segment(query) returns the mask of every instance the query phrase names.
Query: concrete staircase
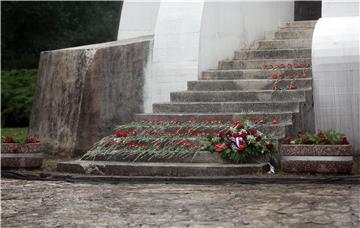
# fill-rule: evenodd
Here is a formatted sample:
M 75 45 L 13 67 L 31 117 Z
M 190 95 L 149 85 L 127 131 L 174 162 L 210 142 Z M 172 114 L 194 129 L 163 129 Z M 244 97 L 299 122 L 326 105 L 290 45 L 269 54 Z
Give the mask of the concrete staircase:
M 283 23 L 277 32 L 266 33 L 264 40 L 256 41 L 250 49 L 236 51 L 232 60 L 220 61 L 216 70 L 208 70 L 203 72 L 199 80 L 188 82 L 188 91 L 171 92 L 171 102 L 153 104 L 153 113 L 147 114 L 137 114 L 135 118 L 138 123 L 118 127 L 119 131 L 142 130 L 149 127 L 155 132 L 172 132 L 180 130 L 173 126 L 166 127 L 155 124 L 150 126 L 139 121 L 152 119 L 179 120 L 206 120 L 210 119 L 229 120 L 237 120 L 241 118 L 255 118 L 264 120 L 264 124 L 259 125 L 259 130 L 270 135 L 279 141 L 285 137 L 303 131 L 314 131 L 314 125 L 312 90 L 312 78 L 299 78 L 295 79 L 297 87 L 295 90 L 273 91 L 272 70 L 262 70 L 262 64 L 290 64 L 306 63 L 311 64 L 311 40 L 315 21 L 302 21 L 296 22 Z M 267 164 L 227 164 L 218 159 L 220 155 L 203 152 L 190 159 L 172 160 L 163 161 L 161 160 L 148 162 L 141 160 L 133 164 L 131 160 L 108 158 L 106 152 L 96 161 L 81 160 L 61 163 L 58 167 L 59 171 L 103 175 L 132 176 L 162 176 L 181 177 L 198 176 L 202 177 L 209 176 L 234 176 L 251 173 L 266 172 L 269 168 Z M 286 86 L 292 80 L 286 79 L 279 82 Z M 207 126 L 199 130 L 213 130 L 217 127 Z M 188 136 L 187 140 L 196 141 L 196 137 Z M 273 119 L 280 120 L 279 124 L 272 124 Z M 182 131 L 187 131 L 186 126 L 181 126 Z
M 284 63 L 299 64 L 307 63 L 311 65 L 311 41 L 313 31 L 316 21 L 298 21 L 281 24 L 278 31 L 265 33 L 265 40 L 256 41 L 250 49 L 236 51 L 232 60 L 220 61 L 216 70 L 208 70 L 203 72 L 199 80 L 188 82 L 188 91 L 171 92 L 171 102 L 153 104 L 153 114 L 136 114 L 136 120 L 149 119 L 177 119 L 181 120 L 196 119 L 217 119 L 236 120 L 242 117 L 261 118 L 270 123 L 274 119 L 280 120 L 280 124 L 275 128 L 269 123 L 262 126 L 263 130 L 279 139 L 301 132 L 314 130 L 313 104 L 312 97 L 312 78 L 283 79 L 278 84 L 287 86 L 291 81 L 295 81 L 298 89 L 274 92 L 272 88 L 274 81 L 271 77 L 273 70 L 263 70 L 261 65 L 268 64 L 276 65 Z M 301 72 L 302 68 L 297 70 Z

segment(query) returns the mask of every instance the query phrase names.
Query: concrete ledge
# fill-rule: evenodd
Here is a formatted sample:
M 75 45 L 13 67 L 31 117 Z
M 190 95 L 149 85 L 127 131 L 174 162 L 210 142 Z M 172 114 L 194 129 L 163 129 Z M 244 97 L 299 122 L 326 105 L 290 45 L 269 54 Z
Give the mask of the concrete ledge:
M 205 163 L 161 163 L 141 162 L 137 163 L 125 162 L 92 161 L 82 161 L 78 160 L 76 161 L 62 162 L 58 164 L 57 169 L 60 172 L 100 175 L 131 176 L 151 176 L 174 177 L 187 177 L 191 176 L 196 177 L 200 177 L 233 176 L 245 174 L 254 174 L 267 172 L 269 168 L 267 164 L 263 163 L 259 164 L 227 164 Z

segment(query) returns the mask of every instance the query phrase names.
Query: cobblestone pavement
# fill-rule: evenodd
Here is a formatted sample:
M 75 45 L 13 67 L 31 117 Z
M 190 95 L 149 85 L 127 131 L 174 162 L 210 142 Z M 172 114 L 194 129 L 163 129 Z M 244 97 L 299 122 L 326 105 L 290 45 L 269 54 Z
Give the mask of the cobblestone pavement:
M 222 185 L 191 185 L 169 184 L 93 184 L 58 182 L 12 180 L 2 179 L 2 227 L 148 227 L 266 227 L 270 228 L 279 227 L 360 227 L 360 186 L 354 185 L 243 185 L 236 184 Z

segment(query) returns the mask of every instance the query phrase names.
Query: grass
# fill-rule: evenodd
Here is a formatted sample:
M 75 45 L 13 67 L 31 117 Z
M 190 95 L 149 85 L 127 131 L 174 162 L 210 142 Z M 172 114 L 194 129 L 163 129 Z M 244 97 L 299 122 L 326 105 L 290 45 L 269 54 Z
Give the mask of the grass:
M 1 135 L 2 137 L 7 136 L 12 136 L 15 141 L 22 143 L 24 143 L 28 135 L 28 128 L 1 128 Z
M 42 166 L 42 170 L 47 171 L 56 171 L 57 164 L 61 161 L 57 159 L 44 159 Z

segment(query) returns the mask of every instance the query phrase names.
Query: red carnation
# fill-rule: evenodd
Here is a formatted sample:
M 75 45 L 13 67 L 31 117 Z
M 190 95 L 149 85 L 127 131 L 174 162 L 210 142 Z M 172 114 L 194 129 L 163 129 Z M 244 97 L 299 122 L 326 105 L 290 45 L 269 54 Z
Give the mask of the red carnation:
M 30 137 L 26 139 L 26 143 L 30 143 L 28 144 L 33 143 L 39 143 L 39 141 L 37 139 Z
M 233 135 L 232 133 L 232 137 L 237 138 L 237 137 L 241 137 L 240 134 L 238 134 L 234 133 Z
M 322 139 L 326 138 L 325 137 L 324 133 L 321 131 L 317 133 L 317 136 Z
M 215 145 L 214 151 L 215 149 L 215 151 L 220 153 L 221 152 L 224 150 L 225 150 L 225 149 L 224 145 L 220 144 Z
M 6 143 L 15 143 L 14 139 L 10 136 L 5 136 L 3 142 Z
M 246 149 L 246 144 L 244 143 L 245 144 L 240 144 L 239 147 L 238 152 L 242 152 L 243 151 Z
M 278 77 L 279 76 L 275 73 L 272 74 L 272 79 L 277 79 Z
M 257 130 L 256 129 L 252 129 L 249 131 L 251 135 L 255 135 L 257 132 Z
M 297 88 L 296 84 L 294 83 L 296 82 L 291 82 L 288 87 L 289 90 L 293 90 Z
M 281 122 L 277 119 L 274 119 L 272 122 L 272 124 L 279 124 Z
M 126 132 L 116 131 L 113 135 L 117 137 L 127 137 L 128 135 L 128 133 Z
M 266 148 L 270 151 L 272 151 L 273 147 L 273 145 L 274 144 L 270 143 L 266 145 Z
M 232 142 L 230 141 L 229 140 L 226 144 L 227 149 L 228 148 L 231 148 Z
M 288 63 L 290 64 L 287 64 L 287 68 L 292 68 L 292 64 Z
M 285 64 L 280 64 L 279 67 L 281 68 L 285 68 L 286 67 Z
M 348 142 L 346 137 L 343 137 L 342 142 L 341 140 L 341 144 L 349 144 L 349 142 Z
M 237 131 L 238 130 L 243 129 L 245 127 L 243 125 L 239 124 L 236 126 Z
M 240 137 L 245 139 L 247 137 L 247 133 L 245 132 L 244 132 L 239 135 Z
M 257 143 L 258 142 L 261 141 L 262 138 L 259 134 L 256 138 Z

